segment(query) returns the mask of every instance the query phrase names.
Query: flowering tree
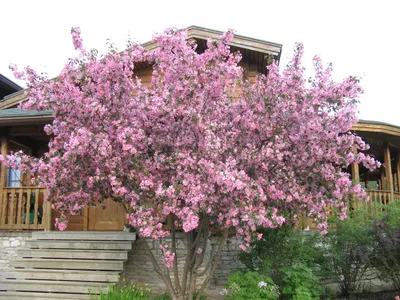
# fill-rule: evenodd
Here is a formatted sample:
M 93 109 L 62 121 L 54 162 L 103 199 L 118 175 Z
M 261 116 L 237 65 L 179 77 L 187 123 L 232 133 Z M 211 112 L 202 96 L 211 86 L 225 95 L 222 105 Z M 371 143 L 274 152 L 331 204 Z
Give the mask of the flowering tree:
M 161 241 L 164 265 L 160 265 L 149 249 L 155 270 L 162 278 L 172 299 L 192 299 L 196 288 L 202 293 L 215 272 L 224 245 L 229 238 L 239 238 L 243 250 L 247 249 L 257 227 L 276 227 L 305 213 L 315 218 L 322 233 L 327 231 L 327 212 L 334 206 L 344 219 L 346 213 L 346 204 L 349 195 L 366 198 L 359 184 L 354 185 L 342 169 L 352 163 L 362 163 L 371 169 L 378 165 L 373 159 L 353 149 L 365 150 L 367 146 L 360 138 L 349 132 L 356 119 L 357 98 L 361 90 L 357 78 L 350 77 L 338 84 L 331 80 L 331 67 L 323 68 L 319 58 L 314 59 L 315 77 L 306 81 L 301 63 L 303 48 L 301 44 L 296 46 L 293 58 L 282 74 L 276 64 L 269 65 L 269 76 L 260 75 L 254 84 L 244 81 L 239 54 L 232 54 L 228 45 L 233 38 L 232 30 L 223 34 L 218 41 L 209 41 L 203 54 L 196 53 L 196 43 L 188 39 L 186 30 L 170 30 L 153 38 L 158 45 L 157 50 L 149 51 L 132 42 L 123 53 L 111 47 L 109 53 L 100 57 L 95 50 L 87 51 L 83 48 L 79 28 L 73 28 L 72 33 L 74 46 L 80 53 L 78 58 L 70 60 L 57 78 L 49 80 L 28 67 L 21 73 L 13 66 L 16 76 L 29 80 L 29 100 L 21 105 L 24 109 L 53 110 L 54 122 L 44 128 L 51 137 L 48 152 L 40 159 L 17 153 L 1 158 L 7 165 L 33 174 L 35 183 L 48 189 L 47 197 L 65 216 L 56 223 L 60 230 L 64 230 L 68 214 L 78 212 L 84 207 L 110 198 L 126 207 L 129 222 L 140 236 Z M 176 244 L 176 230 L 183 231 L 186 237 L 186 253 L 183 270 L 178 270 Z M 149 87 L 144 86 L 136 75 L 135 65 L 147 61 L 152 67 L 152 81 Z M 215 247 L 210 247 L 210 236 L 220 239 Z M 231 92 L 236 89 L 242 96 L 232 100 Z M 202 284 L 197 286 L 198 278 L 206 276 Z

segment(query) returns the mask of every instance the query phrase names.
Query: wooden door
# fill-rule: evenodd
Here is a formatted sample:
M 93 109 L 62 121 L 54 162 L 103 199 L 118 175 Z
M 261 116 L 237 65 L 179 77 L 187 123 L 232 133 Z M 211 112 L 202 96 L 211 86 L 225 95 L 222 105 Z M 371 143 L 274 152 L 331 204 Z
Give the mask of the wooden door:
M 126 213 L 124 209 L 120 204 L 113 201 L 110 199 L 105 201 L 102 205 L 98 205 L 95 207 L 90 207 L 88 213 L 88 230 L 109 231 L 123 231 L 126 218 Z M 102 207 L 106 206 L 106 208 Z

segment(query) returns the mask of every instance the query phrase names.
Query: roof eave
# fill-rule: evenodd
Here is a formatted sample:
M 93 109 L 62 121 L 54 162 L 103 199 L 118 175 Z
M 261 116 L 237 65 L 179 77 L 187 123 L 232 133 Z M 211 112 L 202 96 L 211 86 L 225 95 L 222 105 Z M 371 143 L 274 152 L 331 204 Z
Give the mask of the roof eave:
M 387 123 L 374 121 L 360 120 L 357 124 L 353 125 L 352 130 L 362 132 L 369 132 L 382 133 L 395 136 L 400 136 L 400 127 L 395 125 L 389 124 Z
M 9 126 L 25 125 L 44 124 L 48 124 L 52 122 L 54 118 L 50 115 L 45 115 L 43 116 L 37 116 L 17 117 L 10 117 L 0 118 L 0 127 Z

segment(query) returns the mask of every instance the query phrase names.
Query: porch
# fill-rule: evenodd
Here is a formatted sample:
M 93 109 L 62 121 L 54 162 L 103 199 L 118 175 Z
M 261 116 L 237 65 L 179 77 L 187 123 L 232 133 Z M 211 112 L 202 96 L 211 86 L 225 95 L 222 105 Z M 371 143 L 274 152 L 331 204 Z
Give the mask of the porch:
M 370 202 L 356 201 L 353 205 L 355 209 L 361 207 L 368 208 L 375 215 L 384 210 L 386 205 L 400 200 L 400 129 L 399 127 L 377 122 L 368 122 L 362 121 L 353 127 L 357 133 L 370 145 L 370 149 L 364 152 L 374 157 L 382 163 L 381 168 L 370 171 L 364 167 L 353 163 L 347 171 L 351 174 L 354 183 L 360 183 L 362 187 L 366 189 Z
M 47 189 L 34 187 L 4 187 L 0 189 L 0 230 L 8 230 L 12 231 L 27 230 L 40 230 L 49 231 L 54 230 L 55 218 L 61 216 L 59 212 L 51 208 L 51 203 L 44 200 Z M 70 216 L 66 231 L 123 231 L 126 220 L 126 214 L 121 205 L 110 200 L 106 200 L 103 204 L 95 207 L 85 207 L 80 214 Z

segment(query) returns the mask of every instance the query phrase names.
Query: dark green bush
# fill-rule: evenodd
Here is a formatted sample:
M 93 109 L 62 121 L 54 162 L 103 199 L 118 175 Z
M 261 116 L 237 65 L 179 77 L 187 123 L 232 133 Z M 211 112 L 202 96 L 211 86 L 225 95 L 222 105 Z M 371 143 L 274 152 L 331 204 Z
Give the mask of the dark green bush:
M 324 249 L 326 258 L 323 268 L 325 271 L 325 276 L 329 277 L 339 283 L 339 287 L 342 295 L 347 296 L 362 291 L 364 284 L 363 277 L 371 266 L 371 261 L 373 250 L 373 239 L 371 235 L 372 222 L 365 210 L 359 210 L 352 212 L 352 216 L 344 220 L 332 219 L 330 223 L 336 228 L 331 229 L 324 239 Z
M 372 264 L 379 272 L 381 279 L 392 282 L 396 290 L 400 290 L 400 213 L 399 202 L 395 202 L 382 209 L 382 216 L 379 220 L 373 222 L 372 232 L 374 241 L 374 253 L 372 261 L 371 259 Z

